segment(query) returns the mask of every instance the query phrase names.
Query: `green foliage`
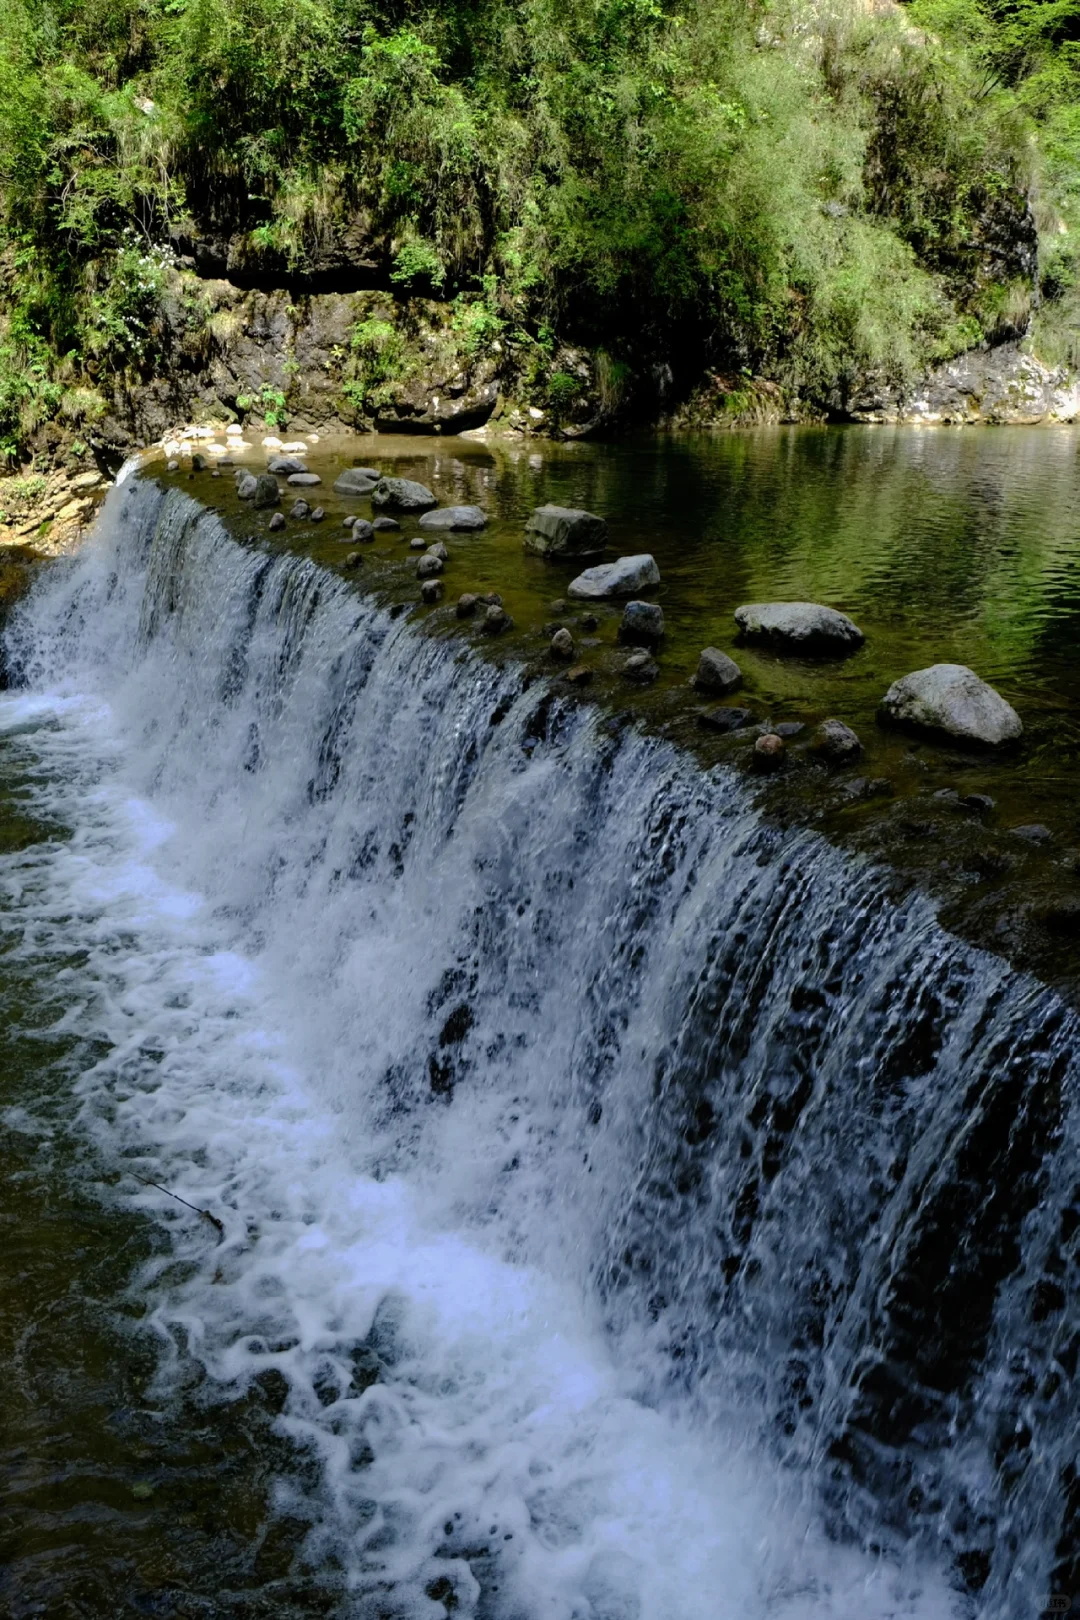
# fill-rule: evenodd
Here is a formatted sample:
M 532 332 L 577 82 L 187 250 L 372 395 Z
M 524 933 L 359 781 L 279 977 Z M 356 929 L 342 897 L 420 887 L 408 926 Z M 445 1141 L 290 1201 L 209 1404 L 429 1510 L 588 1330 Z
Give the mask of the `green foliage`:
M 255 410 L 262 416 L 265 426 L 272 428 L 285 426 L 288 418 L 286 396 L 284 392 L 270 384 L 263 384 L 256 395 L 241 394 L 237 396 L 236 403 L 238 409 L 245 413 Z
M 170 286 L 169 232 L 209 226 L 238 240 L 255 261 L 299 267 L 346 227 L 359 227 L 392 292 L 452 300 L 454 336 L 467 358 L 498 342 L 551 395 L 552 332 L 621 357 L 682 356 L 685 370 L 713 363 L 744 365 L 827 400 L 856 370 L 900 378 L 978 332 L 992 336 L 1020 316 L 1017 288 L 984 248 L 985 224 L 1018 215 L 1036 163 L 1055 218 L 1044 225 L 1044 291 L 1072 288 L 1080 268 L 1072 243 L 1080 196 L 1077 0 L 917 0 L 900 15 L 873 18 L 855 3 L 821 7 L 797 0 L 493 0 L 421 0 L 404 10 L 386 0 L 6 0 L 0 11 L 0 307 L 24 310 L 23 334 L 5 341 L 2 384 L 7 439 L 51 406 L 48 389 L 63 370 L 145 367 L 155 360 L 159 305 Z M 400 336 L 356 336 L 343 385 L 364 398 L 401 370 Z

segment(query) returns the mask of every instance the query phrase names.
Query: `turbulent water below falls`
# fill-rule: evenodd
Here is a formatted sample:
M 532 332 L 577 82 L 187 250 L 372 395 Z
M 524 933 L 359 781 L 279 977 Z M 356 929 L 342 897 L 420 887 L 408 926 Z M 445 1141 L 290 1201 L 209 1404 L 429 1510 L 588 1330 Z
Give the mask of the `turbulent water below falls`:
M 1080 1596 L 1076 1268 L 1080 1208 L 1076 1020 L 1051 993 L 945 935 L 926 904 L 814 836 L 768 829 L 725 770 L 706 775 L 671 748 L 392 617 L 307 560 L 241 546 L 184 494 L 131 480 L 115 491 L 81 556 L 44 574 L 7 634 L 13 687 L 0 698 L 1 767 L 24 783 L 24 813 L 60 831 L 8 851 L 0 863 L 7 1021 L 33 1020 L 9 987 L 38 983 L 54 1027 L 74 1043 L 43 1108 L 5 1105 L 8 1131 L 57 1131 L 65 1113 L 83 1146 L 56 1173 L 94 1183 L 107 1208 L 140 1211 L 167 1234 L 122 1290 L 159 1348 L 148 1390 L 167 1424 L 194 1364 L 224 1413 L 258 1387 L 272 1393 L 287 1451 L 269 1493 L 273 1513 L 304 1524 L 298 1552 L 316 1613 L 535 1620 L 725 1620 L 1038 1615 L 1052 1597 Z M 44 1613 L 30 1540 L 0 1580 L 13 1614 Z M 175 1596 L 144 1613 L 248 1614 L 234 1596 L 193 1609 Z M 78 1379 L 70 1380 L 72 1447 L 78 1450 Z

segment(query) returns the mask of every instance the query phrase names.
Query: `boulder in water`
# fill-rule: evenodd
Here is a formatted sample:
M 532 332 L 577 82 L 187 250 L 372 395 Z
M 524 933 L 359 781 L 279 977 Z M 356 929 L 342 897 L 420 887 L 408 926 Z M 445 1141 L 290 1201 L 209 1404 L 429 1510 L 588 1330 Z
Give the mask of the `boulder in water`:
M 459 620 L 474 616 L 479 599 L 475 593 L 464 593 L 459 597 L 456 607 L 456 613 Z
M 338 477 L 333 486 L 334 493 L 341 495 L 366 495 L 372 492 L 378 481 L 378 476 L 367 469 L 353 468 L 345 471 Z
M 312 487 L 321 483 L 320 475 L 306 471 L 290 473 L 287 479 L 289 485 L 295 487 Z
M 571 633 L 567 628 L 563 627 L 556 630 L 550 641 L 550 651 L 553 657 L 563 660 L 572 660 L 575 654 L 575 644 Z
M 308 503 L 302 499 L 297 499 L 290 510 L 290 516 L 296 520 L 307 518 L 310 514 L 310 508 Z
M 800 602 L 745 604 L 736 609 L 734 616 L 745 641 L 765 643 L 780 652 L 815 656 L 848 654 L 861 647 L 865 638 L 862 632 L 847 615 L 819 604 Z
M 270 532 L 275 532 L 285 528 L 285 518 L 283 513 L 276 510 L 270 518 L 269 527 Z
M 856 733 L 839 719 L 829 717 L 817 727 L 812 742 L 812 747 L 815 753 L 830 764 L 838 766 L 852 763 L 861 755 L 862 745 Z
M 419 579 L 424 580 L 441 574 L 444 570 L 444 563 L 442 559 L 430 553 L 426 553 L 418 562 L 416 572 Z
M 384 515 L 380 515 L 373 520 L 373 527 L 376 532 L 381 532 L 396 531 L 400 529 L 400 525 L 397 520 Z
M 783 767 L 786 750 L 784 740 L 776 734 L 769 732 L 757 738 L 754 747 L 752 758 L 753 769 L 761 773 L 772 773 Z
M 1023 731 L 1022 722 L 1014 709 L 991 687 L 966 666 L 942 663 L 914 672 L 893 683 L 884 696 L 879 713 L 884 721 L 985 747 L 997 747 L 1019 739 Z
M 361 553 L 357 551 L 352 551 L 346 555 L 343 565 L 345 569 L 352 571 L 359 569 L 363 564 L 363 557 Z
M 588 665 L 579 664 L 566 671 L 565 680 L 572 685 L 578 687 L 590 684 L 593 679 L 593 671 Z
M 366 520 L 358 518 L 352 522 L 348 538 L 357 543 L 370 543 L 374 538 L 374 532 L 373 525 Z
M 419 520 L 419 525 L 422 529 L 446 531 L 466 531 L 482 529 L 487 524 L 486 514 L 478 507 L 470 504 L 437 508 L 423 513 Z
M 572 581 L 568 588 L 568 595 L 580 599 L 601 599 L 614 596 L 629 596 L 638 591 L 660 583 L 660 574 L 654 559 L 649 553 L 621 557 L 612 563 L 599 565 L 586 570 Z
M 659 676 L 659 666 L 647 651 L 641 650 L 630 655 L 623 666 L 622 673 L 625 678 L 640 684 L 649 684 Z
M 619 640 L 625 643 L 644 646 L 655 646 L 664 637 L 664 616 L 660 605 L 644 601 L 630 601 L 624 609 L 619 629 Z
M 388 508 L 396 510 L 423 512 L 438 505 L 436 498 L 428 488 L 419 482 L 402 478 L 381 478 L 371 491 L 372 505 L 378 509 Z
M 430 578 L 424 580 L 421 586 L 421 597 L 425 604 L 433 604 L 442 598 L 444 590 L 443 582 L 438 579 Z
M 438 558 L 445 563 L 449 560 L 449 553 L 447 548 L 443 542 L 436 542 L 427 546 L 427 554 Z
M 607 526 L 603 519 L 588 512 L 549 504 L 535 509 L 527 524 L 524 544 L 526 549 L 536 554 L 551 557 L 577 558 L 601 554 L 605 548 L 607 539 Z
M 754 716 L 747 708 L 728 706 L 718 706 L 698 713 L 698 723 L 705 729 L 728 733 L 742 729 L 753 723 Z
M 268 473 L 283 476 L 306 473 L 307 469 L 305 462 L 294 456 L 277 455 L 268 460 L 267 469 Z
M 236 479 L 236 488 L 238 497 L 243 500 L 253 500 L 258 490 L 258 480 L 253 474 L 245 472 Z
M 276 479 L 268 474 L 259 474 L 256 480 L 256 486 L 252 494 L 255 509 L 267 509 L 275 507 L 280 503 L 279 487 Z
M 717 648 L 707 647 L 700 654 L 697 669 L 690 684 L 703 693 L 722 695 L 737 688 L 742 682 L 742 673 L 737 663 L 725 653 Z
M 325 517 L 325 510 L 320 506 L 310 512 L 310 521 L 315 522 L 319 522 L 323 521 Z
M 482 623 L 482 628 L 485 633 L 492 635 L 500 634 L 510 627 L 512 620 L 501 605 L 493 603 L 487 607 Z

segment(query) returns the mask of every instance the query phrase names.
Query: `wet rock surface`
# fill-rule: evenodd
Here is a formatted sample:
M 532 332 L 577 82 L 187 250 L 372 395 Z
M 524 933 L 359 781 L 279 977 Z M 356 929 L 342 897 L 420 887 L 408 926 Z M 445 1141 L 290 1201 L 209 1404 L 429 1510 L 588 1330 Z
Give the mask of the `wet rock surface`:
M 742 672 L 735 660 L 719 649 L 708 647 L 701 652 L 692 683 L 701 693 L 723 695 L 738 688 L 742 682 Z
M 581 573 L 568 585 L 568 595 L 573 598 L 595 600 L 618 596 L 624 596 L 660 583 L 660 574 L 654 559 L 649 553 L 619 557 L 615 562 L 596 566 Z
M 992 748 L 1015 742 L 1022 736 L 1023 725 L 1015 710 L 991 687 L 965 666 L 953 664 L 937 664 L 903 677 L 889 688 L 881 702 L 881 716 L 885 722 L 951 738 L 961 742 Z
M 479 507 L 471 505 L 459 505 L 457 506 L 439 507 L 423 513 L 419 520 L 419 526 L 424 530 L 449 531 L 475 531 L 485 528 L 487 521 L 486 515 Z
M 534 510 L 526 527 L 525 548 L 538 555 L 550 557 L 586 557 L 602 554 L 607 542 L 607 523 L 601 518 L 583 510 L 547 504 Z
M 742 605 L 735 610 L 735 619 L 742 637 L 748 642 L 764 643 L 780 652 L 818 656 L 842 656 L 858 650 L 865 639 L 861 630 L 847 615 L 820 604 L 803 602 L 774 602 Z
M 373 508 L 412 513 L 423 512 L 438 505 L 436 498 L 427 486 L 415 480 L 396 477 L 383 477 L 370 492 Z

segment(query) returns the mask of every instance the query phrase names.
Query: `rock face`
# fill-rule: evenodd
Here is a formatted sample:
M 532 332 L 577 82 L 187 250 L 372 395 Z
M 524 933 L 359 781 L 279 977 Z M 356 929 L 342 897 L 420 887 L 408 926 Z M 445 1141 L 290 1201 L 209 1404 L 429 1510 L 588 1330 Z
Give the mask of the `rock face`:
M 1023 733 L 1022 722 L 1013 708 L 991 687 L 964 665 L 938 664 L 908 675 L 894 683 L 885 694 L 880 707 L 880 717 L 887 722 L 950 737 L 959 741 L 989 747 L 995 747 L 1017 740 Z
M 973 350 L 934 369 L 908 393 L 865 382 L 846 403 L 846 413 L 855 420 L 867 422 L 918 422 L 930 424 L 960 424 L 987 423 L 1024 425 L 1042 422 L 1072 422 L 1080 418 L 1080 384 L 1064 367 L 1052 368 L 1022 350 L 1018 343 L 1006 343 L 987 350 Z
M 862 745 L 856 733 L 839 719 L 828 718 L 815 731 L 812 746 L 815 752 L 831 765 L 843 765 L 853 762 L 861 755 Z
M 279 487 L 276 479 L 268 474 L 258 475 L 253 496 L 255 509 L 266 509 L 276 507 L 280 502 Z
M 419 527 L 429 530 L 449 530 L 468 531 L 482 529 L 486 524 L 486 514 L 478 507 L 469 505 L 438 508 L 426 512 L 419 518 Z
M 570 583 L 567 594 L 571 597 L 593 600 L 615 596 L 628 595 L 660 583 L 660 574 L 654 559 L 649 553 L 622 557 L 610 564 L 599 565 L 586 570 Z
M 691 683 L 696 689 L 704 693 L 721 695 L 736 689 L 742 683 L 742 673 L 736 662 L 719 649 L 709 647 L 704 649 L 700 655 L 696 672 Z
M 371 492 L 372 506 L 381 509 L 386 508 L 394 510 L 424 512 L 438 505 L 436 498 L 427 487 L 416 481 L 394 477 L 380 479 Z
M 603 519 L 583 510 L 566 508 L 555 505 L 546 505 L 534 510 L 526 527 L 525 548 L 535 554 L 552 557 L 581 558 L 601 554 L 605 548 L 607 539 L 607 526 Z
M 334 493 L 341 495 L 366 495 L 371 493 L 378 482 L 378 475 L 373 475 L 369 469 L 352 468 L 346 470 L 338 477 L 333 486 Z
M 864 642 L 864 635 L 848 616 L 819 604 L 798 602 L 748 604 L 737 608 L 734 617 L 746 641 L 768 644 L 777 651 L 816 656 L 843 655 L 857 650 Z
M 662 609 L 656 604 L 643 601 L 631 601 L 625 607 L 619 629 L 619 638 L 622 642 L 647 647 L 654 646 L 664 637 L 664 618 Z

